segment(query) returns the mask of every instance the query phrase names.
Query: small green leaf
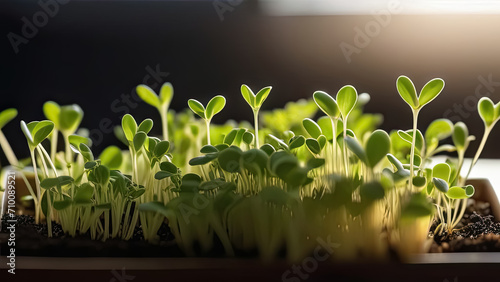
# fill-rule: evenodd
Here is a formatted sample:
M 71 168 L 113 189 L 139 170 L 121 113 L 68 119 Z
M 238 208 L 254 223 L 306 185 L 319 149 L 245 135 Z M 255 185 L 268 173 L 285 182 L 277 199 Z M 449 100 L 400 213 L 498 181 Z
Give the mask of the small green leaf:
M 256 108 L 260 108 L 269 95 L 272 88 L 273 87 L 268 86 L 260 90 L 255 96 L 255 104 Z
M 0 129 L 1 129 L 8 123 L 12 120 L 18 115 L 18 111 L 17 110 L 13 108 L 9 108 L 9 109 L 4 110 L 1 112 L 0 113 Z
M 478 105 L 478 111 L 481 118 L 486 126 L 489 126 L 495 122 L 498 117 L 496 115 L 495 106 L 490 98 L 486 97 L 483 97 L 479 100 Z
M 138 127 L 137 132 L 142 131 L 147 134 L 149 133 L 153 126 L 153 122 L 150 118 L 143 120 L 139 126 Z
M 92 169 L 97 166 L 97 162 L 95 161 L 89 161 L 85 163 L 84 168 L 87 170 Z
M 78 148 L 80 143 L 83 143 L 89 146 L 91 146 L 92 142 L 93 141 L 89 138 L 82 136 L 74 134 L 71 135 L 67 137 L 70 144 L 77 148 Z
M 315 169 L 320 167 L 324 165 L 325 163 L 325 159 L 319 158 L 310 158 L 307 163 L 307 167 L 310 169 Z
M 419 176 L 415 176 L 412 181 L 413 185 L 417 187 L 422 187 L 426 185 L 427 184 L 426 179 L 425 177 Z
M 361 145 L 359 144 L 357 140 L 351 137 L 347 136 L 344 140 L 346 141 L 344 141 L 347 146 L 363 163 L 367 164 L 368 160 L 365 152 Z
M 211 153 L 203 156 L 197 157 L 196 157 L 190 160 L 189 161 L 189 165 L 193 166 L 202 165 L 206 164 L 212 161 L 217 158 L 217 154 L 215 153 Z
M 271 145 L 269 144 L 265 144 L 261 146 L 260 149 L 268 154 L 268 156 L 270 156 L 275 152 L 276 152 L 275 148 Z M 304 142 L 305 144 L 305 139 Z
M 353 109 L 357 101 L 358 97 L 357 91 L 354 87 L 350 85 L 346 85 L 339 90 L 337 94 L 336 99 L 343 120 L 347 120 L 347 118 L 350 113 Z
M 138 131 L 134 137 L 133 142 L 134 149 L 135 151 L 139 151 L 141 149 L 145 142 L 147 138 L 147 136 L 145 132 L 139 131 L 139 133 Z
M 120 168 L 122 164 L 123 160 L 123 158 L 122 151 L 116 146 L 109 146 L 100 154 L 99 159 L 101 160 L 101 164 L 102 164 L 108 167 L 112 170 L 116 170 Z
M 155 146 L 154 153 L 155 156 L 160 157 L 164 156 L 169 150 L 170 146 L 170 142 L 168 141 L 161 141 Z
M 127 140 L 130 142 L 133 142 L 134 136 L 136 135 L 137 131 L 137 124 L 135 120 L 130 114 L 127 114 L 123 116 L 122 121 L 122 125 L 123 131 Z
M 138 95 L 142 100 L 148 104 L 157 108 L 161 107 L 160 106 L 160 100 L 158 96 L 155 93 L 149 86 L 142 84 L 136 87 L 136 91 Z
M 170 177 L 174 175 L 173 173 L 165 171 L 157 171 L 155 175 L 155 179 L 159 180 L 163 180 L 162 179 Z
M 93 186 L 88 183 L 84 183 L 79 187 L 77 188 L 76 193 L 74 199 L 76 203 L 87 203 L 91 200 L 94 193 L 94 189 Z
M 55 102 L 51 101 L 47 101 L 43 106 L 43 110 L 45 117 L 53 122 L 54 122 L 56 128 L 60 129 L 60 122 L 59 124 L 60 114 L 61 110 L 59 105 Z
M 169 162 L 163 162 L 160 164 L 160 168 L 162 171 L 166 171 L 169 172 L 173 174 L 177 174 L 178 172 L 178 168 L 173 163 Z
M 86 161 L 94 161 L 94 157 L 92 152 L 90 148 L 84 143 L 80 143 L 79 146 L 79 150 L 82 155 Z
M 96 179 L 99 184 L 103 186 L 106 186 L 109 181 L 110 177 L 110 171 L 106 166 L 102 165 L 96 167 L 94 171 Z
M 160 90 L 160 101 L 162 105 L 167 107 L 169 106 L 174 94 L 174 92 L 172 84 L 168 82 L 167 82 L 163 84 Z
M 247 85 L 243 84 L 241 87 L 241 93 L 246 102 L 254 109 L 257 107 L 256 102 L 256 98 L 254 93 L 253 92 Z
M 333 119 L 337 119 L 340 115 L 340 111 L 339 107 L 337 103 L 330 95 L 325 92 L 321 91 L 317 91 L 313 93 L 313 98 L 318 107 L 328 116 Z
M 321 147 L 319 143 L 316 139 L 310 138 L 309 138 L 305 140 L 307 148 L 311 151 L 310 152 L 313 154 L 319 154 L 321 151 Z
M 224 150 L 219 153 L 218 158 L 219 163 L 222 169 L 228 172 L 234 173 L 235 172 L 239 171 L 240 167 L 240 159 L 242 155 L 242 152 L 240 148 L 233 146 L 231 146 L 231 147 Z
M 217 153 L 218 151 L 218 149 L 212 145 L 205 145 L 200 149 L 200 153 L 206 154 L 211 153 Z
M 372 169 L 390 152 L 391 141 L 389 136 L 386 131 L 380 130 L 375 130 L 370 136 L 367 142 L 366 147 L 366 151 L 367 163 Z
M 330 141 L 333 139 L 332 124 L 332 123 L 331 119 L 327 116 L 322 116 L 317 120 L 317 124 L 320 126 L 322 134 Z
M 307 118 L 305 118 L 302 122 L 303 126 L 308 133 L 312 138 L 317 139 L 321 134 L 322 136 L 322 131 L 319 125 L 311 119 Z
M 296 149 L 301 147 L 305 144 L 305 140 L 306 140 L 304 136 L 300 135 L 292 138 L 289 144 L 289 149 L 291 150 Z
M 455 186 L 451 187 L 446 193 L 447 197 L 451 198 L 452 199 L 467 199 L 471 197 L 474 193 L 474 187 L 471 185 L 469 185 L 464 188 L 463 187 Z
M 54 209 L 59 210 L 57 211 L 63 210 L 69 207 L 72 203 L 72 201 L 70 200 L 64 200 L 62 201 L 55 201 L 53 204 Z
M 445 81 L 439 78 L 435 78 L 435 79 L 430 80 L 422 89 L 418 98 L 419 108 L 421 108 L 432 101 L 433 100 L 440 94 L 443 89 L 445 85 Z
M 242 138 L 243 142 L 244 142 L 248 145 L 249 145 L 253 142 L 254 138 L 254 134 L 248 131 L 244 133 Z
M 210 100 L 207 105 L 205 113 L 206 113 L 206 119 L 210 121 L 213 117 L 213 116 L 220 112 L 225 106 L 226 104 L 226 98 L 220 95 L 217 95 Z
M 189 107 L 192 111 L 203 119 L 206 119 L 205 112 L 205 107 L 198 101 L 194 99 L 189 99 L 188 101 L 188 105 Z
M 412 81 L 406 76 L 399 76 L 396 83 L 397 89 L 400 95 L 406 103 L 412 107 L 413 109 L 417 109 L 419 106 L 419 100 L 417 96 L 415 87 Z
M 233 129 L 224 137 L 224 141 L 223 142 L 228 145 L 232 145 L 232 144 L 234 141 L 239 130 L 240 129 Z
M 39 144 L 49 136 L 54 128 L 54 123 L 51 121 L 46 120 L 38 122 L 32 131 L 33 137 L 33 142 L 35 146 Z
M 269 157 L 266 152 L 263 151 L 259 149 L 250 149 L 250 150 L 243 152 L 242 157 L 243 163 L 246 169 L 251 173 L 255 175 L 262 174 L 265 172 L 269 158 Z
M 433 177 L 432 182 L 433 180 L 433 183 L 437 189 L 444 193 L 447 193 L 449 189 L 448 183 L 444 180 L 439 178 Z
M 78 128 L 83 118 L 84 113 L 80 106 L 74 104 L 72 105 L 60 106 L 59 123 L 60 130 L 69 134 L 73 134 Z
M 428 127 L 425 133 L 425 139 L 427 143 L 427 146 L 429 146 L 433 140 L 441 141 L 442 140 L 449 137 L 453 132 L 453 124 L 450 120 L 446 119 L 442 118 L 444 119 L 438 119 L 433 121 Z
M 450 165 L 449 165 L 446 163 L 438 163 L 440 164 L 436 164 L 433 168 L 433 174 L 432 172 L 433 177 L 436 177 L 445 180 L 446 182 L 450 181 L 451 169 Z
M 469 135 L 469 132 L 467 126 L 462 122 L 458 122 L 454 125 L 452 137 L 453 142 L 457 148 L 457 149 L 462 150 L 464 150 L 467 145 L 467 139 Z

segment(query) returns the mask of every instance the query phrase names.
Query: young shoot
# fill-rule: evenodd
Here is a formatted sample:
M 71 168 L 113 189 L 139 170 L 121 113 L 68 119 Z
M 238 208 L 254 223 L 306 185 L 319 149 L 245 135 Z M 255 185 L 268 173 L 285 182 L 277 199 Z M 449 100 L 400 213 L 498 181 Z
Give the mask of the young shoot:
M 158 95 L 148 86 L 143 84 L 137 86 L 136 90 L 139 97 L 145 102 L 150 105 L 154 107 L 159 111 L 162 123 L 163 139 L 165 140 L 169 140 L 168 123 L 168 112 L 173 95 L 174 92 L 173 87 L 169 82 L 163 84 Z
M 412 81 L 405 75 L 398 77 L 396 84 L 397 89 L 402 99 L 411 107 L 413 118 L 413 128 L 412 135 L 413 137 L 417 136 L 417 127 L 418 115 L 421 109 L 437 97 L 443 89 L 445 85 L 444 81 L 442 79 L 438 78 L 433 79 L 426 83 L 417 97 L 417 95 L 415 87 Z M 412 142 L 410 152 L 410 173 L 409 190 L 412 191 L 413 187 L 414 168 L 415 146 L 416 138 L 412 138 Z
M 254 117 L 254 125 L 255 135 L 254 144 L 255 148 L 260 148 L 259 137 L 259 121 L 258 117 L 259 111 L 262 105 L 269 95 L 272 88 L 270 86 L 263 88 L 256 94 L 246 85 L 244 83 L 241 87 L 241 93 L 246 102 L 249 104 L 252 109 Z
M 478 111 L 480 116 L 483 121 L 485 127 L 483 136 L 481 142 L 477 151 L 473 159 L 465 179 L 467 179 L 474 166 L 479 158 L 486 143 L 486 141 L 493 128 L 500 118 L 500 102 L 494 105 L 491 99 L 487 97 L 484 97 L 479 100 L 478 105 Z
M 217 95 L 211 99 L 208 103 L 206 108 L 198 101 L 194 99 L 188 99 L 188 105 L 191 110 L 205 121 L 207 133 L 207 144 L 209 145 L 211 144 L 210 133 L 210 123 L 213 117 L 218 113 L 225 107 L 226 101 L 225 97 L 221 96 L 222 95 Z
M 43 160 L 47 156 L 40 153 L 45 151 L 40 145 L 52 132 L 54 127 L 54 123 L 50 121 L 47 120 L 43 121 L 37 121 L 31 122 L 27 124 L 23 121 L 21 121 L 21 128 L 27 140 L 34 172 L 35 177 L 36 189 L 36 194 L 34 191 L 30 191 L 35 202 L 35 220 L 37 224 L 40 222 L 42 196 L 40 183 L 40 179 L 38 176 L 37 161 L 36 163 L 35 153 L 38 153 L 40 158 Z M 48 203 L 50 208 L 50 197 L 47 197 Z M 47 174 L 45 166 L 44 168 L 45 174 Z M 48 230 L 51 232 L 51 229 Z

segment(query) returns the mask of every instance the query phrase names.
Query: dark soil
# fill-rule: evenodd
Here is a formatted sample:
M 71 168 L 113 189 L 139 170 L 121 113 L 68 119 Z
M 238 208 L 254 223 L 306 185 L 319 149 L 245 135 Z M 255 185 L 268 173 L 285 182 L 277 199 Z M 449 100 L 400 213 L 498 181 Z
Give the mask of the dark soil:
M 438 235 L 434 236 L 434 242 L 429 252 L 500 252 L 500 222 L 491 215 L 490 208 L 490 204 L 485 202 L 477 202 L 473 200 L 469 200 L 468 206 L 464 215 L 460 223 L 455 227 L 456 229 L 452 234 Z M 432 235 L 434 230 L 439 223 L 435 221 L 430 233 Z
M 160 239 L 158 244 L 153 244 L 147 243 L 144 239 L 141 228 L 137 227 L 131 240 L 127 241 L 119 239 L 109 239 L 104 242 L 101 240 L 91 240 L 90 235 L 86 234 L 77 236 L 73 238 L 65 234 L 59 224 L 52 223 L 53 235 L 52 239 L 47 237 L 48 231 L 46 224 L 35 224 L 33 216 L 19 215 L 16 217 L 17 221 L 15 225 L 15 245 L 16 255 L 29 256 L 91 257 L 174 257 L 183 256 L 182 252 L 177 246 L 167 224 L 163 224 L 158 232 Z M 2 219 L 2 228 L 0 234 L 0 243 L 1 255 L 6 255 L 8 239 L 10 234 L 8 227 L 7 219 L 12 219 L 5 215 Z

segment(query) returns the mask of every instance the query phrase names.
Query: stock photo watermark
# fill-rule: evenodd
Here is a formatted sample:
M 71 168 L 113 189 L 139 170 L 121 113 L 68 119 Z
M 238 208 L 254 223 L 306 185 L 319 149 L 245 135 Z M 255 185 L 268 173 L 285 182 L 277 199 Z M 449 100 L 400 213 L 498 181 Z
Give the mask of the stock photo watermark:
M 284 282 L 298 282 L 303 281 L 309 279 L 311 274 L 315 272 L 318 268 L 320 262 L 323 262 L 330 258 L 336 249 L 340 247 L 340 244 L 331 241 L 331 236 L 327 236 L 326 241 L 319 237 L 316 240 L 318 244 L 315 248 L 312 255 L 308 257 L 304 258 L 300 264 L 294 264 L 287 270 L 282 274 L 281 279 Z
M 380 35 L 383 29 L 387 27 L 391 23 L 392 15 L 401 13 L 402 9 L 401 2 L 397 0 L 392 0 L 387 3 L 387 7 L 379 11 L 372 13 L 373 19 L 369 21 L 364 25 L 363 29 L 357 26 L 354 29 L 355 34 L 353 38 L 353 44 L 342 41 L 339 46 L 347 62 L 347 63 L 351 63 L 352 59 L 351 57 L 355 54 L 359 54 L 371 43 L 373 39 Z
M 478 83 L 476 87 L 473 95 L 469 95 L 465 97 L 462 103 L 454 103 L 452 107 L 443 113 L 443 117 L 446 118 L 455 123 L 461 121 L 470 117 L 472 113 L 477 111 L 477 105 L 479 100 L 483 97 L 489 97 L 495 92 L 496 88 L 500 86 L 500 81 L 493 81 L 493 75 L 489 74 L 486 78 L 481 75 L 478 76 Z
M 8 252 L 7 259 L 8 273 L 15 274 L 16 268 L 16 226 L 17 220 L 15 216 L 16 200 L 16 190 L 15 185 L 16 179 L 16 175 L 14 171 L 9 171 L 6 176 L 7 178 L 7 185 L 4 197 L 7 197 L 7 208 L 6 210 L 8 219 L 6 221 L 7 226 L 6 228 L 8 235 L 7 247 L 8 246 L 7 254 Z
M 233 12 L 237 6 L 239 6 L 245 0 L 229 0 L 225 1 L 221 0 L 214 0 L 212 3 L 215 10 L 221 22 L 225 20 L 224 14 L 228 12 Z
M 137 277 L 132 275 L 128 275 L 127 276 L 125 267 L 123 267 L 119 273 L 116 269 L 111 270 L 111 274 L 114 276 L 108 281 L 111 282 L 121 282 L 132 281 Z
M 21 18 L 23 24 L 19 33 L 11 32 L 7 33 L 7 37 L 15 54 L 18 54 L 20 50 L 20 46 L 23 44 L 25 45 L 38 34 L 39 30 L 44 27 L 48 24 L 50 18 L 53 18 L 59 13 L 61 5 L 64 5 L 70 2 L 70 0 L 40 0 L 37 2 L 40 8 L 40 9 L 32 15 L 31 19 L 25 16 Z
M 134 87 L 129 94 L 122 93 L 119 98 L 115 99 L 111 104 L 110 108 L 112 113 L 118 114 L 122 116 L 129 113 L 131 109 L 137 108 L 142 99 L 137 94 Z M 142 83 L 149 86 L 153 89 L 160 87 L 170 73 L 161 71 L 159 63 L 154 67 L 148 66 L 144 67 L 147 73 L 142 79 Z M 113 122 L 109 117 L 101 119 L 97 128 L 90 130 L 89 136 L 95 146 L 100 145 L 104 138 L 104 135 L 112 133 L 114 128 Z

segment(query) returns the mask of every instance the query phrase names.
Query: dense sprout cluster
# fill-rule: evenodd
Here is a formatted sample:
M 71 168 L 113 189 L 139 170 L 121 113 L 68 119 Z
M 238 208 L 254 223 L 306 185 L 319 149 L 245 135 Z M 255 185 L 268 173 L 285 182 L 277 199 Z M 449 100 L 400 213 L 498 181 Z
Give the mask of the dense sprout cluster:
M 173 95 L 173 86 L 165 82 L 158 95 L 146 85 L 138 85 L 137 93 L 145 102 L 158 109 L 161 117 L 162 137 L 150 135 L 154 121 L 146 119 L 139 123 L 129 114 L 123 116 L 121 126 L 115 129 L 116 136 L 129 148 L 125 152 L 115 146 L 108 147 L 97 157 L 92 153 L 90 140 L 79 127 L 84 111 L 77 105 L 60 106 L 54 102 L 46 102 L 42 110 L 48 120 L 28 122 L 21 121 L 21 128 L 27 139 L 36 186 L 31 186 L 22 167 L 1 134 L 1 144 L 12 165 L 18 168 L 28 187 L 35 204 L 37 223 L 45 219 L 50 237 L 52 221 L 59 224 L 68 235 L 89 234 L 94 239 L 120 238 L 127 240 L 131 238 L 136 227 L 140 225 L 145 240 L 153 243 L 159 240 L 158 231 L 164 222 L 168 224 L 182 250 L 189 255 L 210 251 L 216 242 L 220 242 L 228 256 L 240 251 L 258 251 L 262 259 L 269 260 L 284 252 L 289 260 L 296 261 L 312 253 L 321 239 L 337 244 L 333 258 L 354 259 L 358 257 L 385 258 L 393 248 L 401 255 L 424 251 L 428 243 L 428 232 L 433 218 L 440 222 L 434 233 L 451 233 L 465 211 L 467 199 L 474 195 L 474 186 L 464 184 L 467 178 L 460 175 L 468 145 L 473 139 L 464 123 L 440 119 L 431 123 L 423 134 L 417 127 L 419 114 L 422 108 L 438 96 L 444 88 L 444 80 L 437 79 L 430 80 L 418 94 L 411 80 L 405 76 L 397 78 L 396 89 L 413 112 L 413 128 L 406 130 L 395 130 L 389 133 L 376 128 L 382 120 L 381 115 L 363 113 L 363 106 L 371 100 L 367 93 L 358 94 L 353 86 L 348 85 L 341 88 L 334 97 L 323 91 L 315 91 L 311 99 L 288 103 L 284 109 L 259 112 L 272 87 L 266 87 L 255 93 L 246 85 L 242 85 L 240 92 L 254 114 L 254 123 L 228 121 L 221 125 L 211 124 L 212 118 L 226 106 L 226 99 L 218 94 L 205 105 L 194 99 L 188 101 L 189 110 L 176 113 L 169 108 Z M 485 126 L 485 133 L 469 171 L 476 162 L 490 132 L 500 116 L 500 107 L 487 98 L 481 98 L 478 109 Z M 458 157 L 430 167 L 430 159 L 438 153 L 456 151 Z M 0 113 L 0 129 L 17 115 L 17 110 L 9 109 Z M 57 151 L 60 132 L 66 149 Z M 453 144 L 443 144 L 450 136 Z M 315 119 L 318 110 L 323 115 Z

